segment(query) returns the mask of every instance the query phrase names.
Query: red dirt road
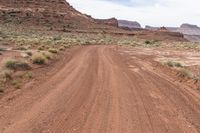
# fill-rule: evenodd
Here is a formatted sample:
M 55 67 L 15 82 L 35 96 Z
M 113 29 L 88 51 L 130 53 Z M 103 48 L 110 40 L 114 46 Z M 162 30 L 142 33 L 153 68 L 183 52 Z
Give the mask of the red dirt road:
M 87 46 L 82 48 L 76 48 L 71 54 L 71 58 L 62 59 L 63 65 L 58 68 L 53 69 L 53 74 L 43 81 L 37 81 L 38 84 L 31 88 L 27 86 L 15 95 L 14 99 L 11 98 L 13 94 L 9 94 L 0 100 L 0 132 L 3 133 L 200 133 L 200 93 L 179 83 L 174 81 L 169 77 L 153 67 L 153 65 L 140 55 L 136 55 L 132 57 L 124 52 L 120 52 L 113 46 Z

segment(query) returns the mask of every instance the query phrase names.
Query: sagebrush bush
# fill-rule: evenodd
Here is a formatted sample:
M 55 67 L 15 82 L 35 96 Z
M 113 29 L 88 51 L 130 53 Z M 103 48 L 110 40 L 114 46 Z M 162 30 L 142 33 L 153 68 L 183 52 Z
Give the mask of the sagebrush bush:
M 55 54 L 59 52 L 55 49 L 52 49 L 52 48 L 48 50 L 49 52 Z
M 39 64 L 40 65 L 45 64 L 46 60 L 44 56 L 42 55 L 34 55 L 32 58 L 32 63 L 35 64 Z
M 33 78 L 33 74 L 31 72 L 27 72 L 26 75 L 27 78 L 32 79 Z
M 182 68 L 180 69 L 178 69 L 177 75 L 181 77 L 183 77 L 192 78 L 193 76 L 193 75 L 189 70 Z
M 10 71 L 6 71 L 4 72 L 3 73 L 3 77 L 7 82 L 7 80 L 11 80 L 12 78 L 12 72 Z
M 147 40 L 146 39 L 145 44 L 151 44 L 151 41 Z
M 20 50 L 24 51 L 28 49 L 27 48 L 22 46 L 14 48 L 14 50 Z
M 3 83 L 0 82 L 0 93 L 4 93 L 4 87 Z
M 50 60 L 52 57 L 52 55 L 48 52 L 44 52 L 43 55 L 47 60 Z
M 174 67 L 174 63 L 172 61 L 168 61 L 166 62 L 167 66 L 172 67 Z
M 32 56 L 33 55 L 31 51 L 27 51 L 26 53 L 28 56 Z
M 54 42 L 55 41 L 60 40 L 62 39 L 61 35 L 56 35 L 54 36 L 53 37 Z
M 0 48 L 0 51 L 5 51 L 5 49 L 4 48 Z
M 194 76 L 193 79 L 195 83 L 200 82 L 200 76 Z
M 20 81 L 18 80 L 13 80 L 11 83 L 16 89 L 20 89 Z
M 18 61 L 13 59 L 7 59 L 5 62 L 5 67 L 12 70 L 18 70 L 16 69 L 26 70 L 30 69 L 30 67 L 28 63 L 22 61 Z
M 184 67 L 180 62 L 168 61 L 166 62 L 167 66 L 172 67 L 178 67 L 183 68 Z

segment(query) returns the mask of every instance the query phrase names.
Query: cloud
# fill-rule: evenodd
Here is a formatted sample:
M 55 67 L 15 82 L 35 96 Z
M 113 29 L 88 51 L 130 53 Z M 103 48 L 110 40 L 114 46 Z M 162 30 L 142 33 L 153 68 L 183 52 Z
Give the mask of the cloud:
M 71 4 L 77 9 L 82 12 L 91 15 L 96 18 L 106 18 L 115 17 L 119 19 L 124 19 L 136 21 L 140 22 L 143 26 L 145 25 L 160 26 L 178 26 L 182 24 L 183 23 L 187 23 L 196 24 L 200 26 L 200 12 L 199 8 L 200 2 L 199 0 L 191 0 L 187 1 L 179 0 L 67 0 Z

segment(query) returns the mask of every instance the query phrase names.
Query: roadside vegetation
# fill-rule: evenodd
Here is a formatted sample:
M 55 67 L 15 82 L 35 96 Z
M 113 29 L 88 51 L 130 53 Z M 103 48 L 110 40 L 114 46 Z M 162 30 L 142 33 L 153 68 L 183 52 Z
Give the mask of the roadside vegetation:
M 194 73 L 187 68 L 188 67 L 183 64 L 183 63 L 176 61 L 169 60 L 169 61 L 164 62 L 164 64 L 171 68 L 176 69 L 177 73 L 177 75 L 178 77 L 190 79 L 194 81 L 194 83 L 196 83 L 200 82 L 200 77 L 199 75 Z
M 183 42 L 166 43 L 155 40 L 151 40 L 139 39 L 133 36 L 120 36 L 101 33 L 96 34 L 71 32 L 49 31 L 50 32 L 43 31 L 20 28 L 16 29 L 13 27 L 5 27 L 0 25 L 0 56 L 3 56 L 5 51 L 10 48 L 10 51 L 17 53 L 17 58 L 13 58 L 11 57 L 3 61 L 3 65 L 0 66 L 0 93 L 5 92 L 6 84 L 7 84 L 19 89 L 23 83 L 24 78 L 29 79 L 33 78 L 33 74 L 26 74 L 34 67 L 41 66 L 47 64 L 52 60 L 57 58 L 59 54 L 61 54 L 67 49 L 77 45 L 79 46 L 94 45 L 116 45 L 128 47 L 153 48 L 168 48 L 179 49 L 200 51 L 200 47 L 199 43 Z M 167 66 L 175 68 L 180 68 L 178 75 L 186 77 L 190 74 L 183 69 L 187 69 L 180 62 L 166 61 Z M 22 78 L 16 77 L 15 74 L 19 72 L 19 71 L 24 73 Z M 198 82 L 200 78 L 197 76 L 191 77 Z

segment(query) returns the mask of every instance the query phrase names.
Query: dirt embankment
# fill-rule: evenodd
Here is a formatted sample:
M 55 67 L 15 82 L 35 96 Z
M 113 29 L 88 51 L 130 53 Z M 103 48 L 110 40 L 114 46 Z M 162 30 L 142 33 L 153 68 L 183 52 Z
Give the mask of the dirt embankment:
M 23 89 L 11 94 L 4 96 L 0 101 L 0 133 L 25 133 L 48 132 L 54 133 L 58 132 L 73 133 L 134 133 L 169 133 L 196 133 L 200 132 L 200 93 L 178 82 L 174 82 L 171 78 L 161 72 L 141 55 L 130 55 L 119 47 L 111 46 L 88 46 L 81 48 L 72 48 L 70 56 L 66 57 L 52 67 L 50 72 L 38 81 L 34 81 L 34 83 L 25 85 Z

